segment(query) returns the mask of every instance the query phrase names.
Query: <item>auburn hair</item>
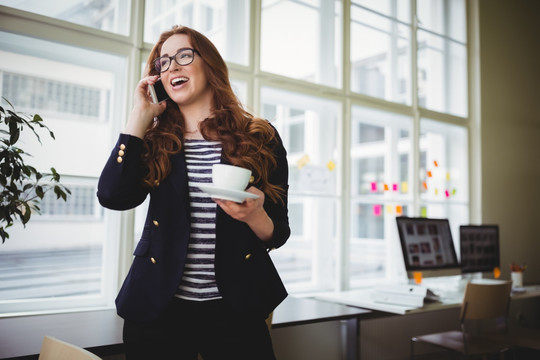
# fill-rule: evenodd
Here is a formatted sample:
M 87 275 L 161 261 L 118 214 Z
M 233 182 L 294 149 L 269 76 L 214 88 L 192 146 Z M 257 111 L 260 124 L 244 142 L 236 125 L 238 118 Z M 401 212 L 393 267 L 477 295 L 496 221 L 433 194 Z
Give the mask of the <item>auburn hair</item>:
M 250 169 L 254 178 L 254 182 L 273 202 L 283 201 L 282 196 L 285 192 L 284 184 L 270 184 L 269 175 L 277 166 L 274 151 L 277 141 L 275 130 L 268 121 L 255 117 L 246 111 L 234 93 L 230 84 L 227 65 L 214 45 L 207 37 L 195 30 L 184 26 L 175 26 L 170 30 L 163 32 L 151 51 L 147 60 L 146 75 L 160 75 L 154 66 L 154 60 L 160 56 L 162 45 L 169 37 L 179 34 L 187 35 L 191 45 L 197 52 L 203 63 L 203 69 L 213 93 L 211 115 L 200 123 L 201 134 L 206 140 L 219 141 L 222 146 L 222 155 L 226 161 L 234 165 Z M 148 170 L 143 182 L 148 186 L 153 187 L 159 184 L 170 173 L 171 167 L 170 156 L 181 151 L 185 132 L 185 120 L 177 105 L 169 98 L 166 109 L 146 132 L 143 160 Z

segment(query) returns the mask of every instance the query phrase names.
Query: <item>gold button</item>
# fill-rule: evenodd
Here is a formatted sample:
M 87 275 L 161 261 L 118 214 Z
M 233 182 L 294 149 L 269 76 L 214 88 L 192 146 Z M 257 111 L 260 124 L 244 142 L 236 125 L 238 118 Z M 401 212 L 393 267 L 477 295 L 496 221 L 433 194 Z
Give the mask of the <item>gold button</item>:
M 253 255 L 250 253 L 248 253 L 245 257 L 246 260 L 251 259 L 249 258 Z
M 126 150 L 124 149 L 126 148 L 124 144 L 120 144 L 119 148 L 122 150 Z
M 156 261 L 154 257 L 151 257 L 150 259 L 153 264 L 156 264 Z
M 153 220 L 153 224 L 157 227 L 159 227 L 159 222 L 157 220 Z
M 123 150 L 119 150 L 118 155 L 120 156 L 124 156 L 125 152 Z
M 117 159 L 118 164 L 119 163 L 122 163 L 123 161 L 123 159 L 120 155 Z

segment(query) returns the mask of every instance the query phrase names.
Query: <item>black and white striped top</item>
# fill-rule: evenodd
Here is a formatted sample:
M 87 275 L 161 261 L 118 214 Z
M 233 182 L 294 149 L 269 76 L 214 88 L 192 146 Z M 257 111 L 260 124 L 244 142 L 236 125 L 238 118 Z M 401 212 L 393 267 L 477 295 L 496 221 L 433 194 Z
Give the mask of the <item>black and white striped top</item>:
M 187 168 L 190 202 L 190 240 L 183 277 L 175 296 L 183 299 L 199 301 L 219 299 L 221 296 L 216 285 L 214 264 L 216 229 L 216 204 L 208 195 L 198 188 L 197 183 L 212 183 L 212 165 L 220 162 L 221 154 L 221 143 L 202 140 L 195 140 L 185 139 L 184 146 Z

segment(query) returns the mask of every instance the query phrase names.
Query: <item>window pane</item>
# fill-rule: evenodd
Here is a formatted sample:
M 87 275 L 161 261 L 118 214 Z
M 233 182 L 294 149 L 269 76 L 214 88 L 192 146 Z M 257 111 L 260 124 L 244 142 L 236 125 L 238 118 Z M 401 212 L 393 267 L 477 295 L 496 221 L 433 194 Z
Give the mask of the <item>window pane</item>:
M 391 16 L 384 16 L 353 4 L 351 8 L 351 47 L 350 52 L 351 60 L 351 90 L 370 96 L 404 104 L 411 104 L 411 73 L 410 68 L 411 64 L 410 45 L 410 25 L 399 22 L 395 17 L 397 10 L 393 7 L 393 12 Z
M 325 0 L 305 2 L 289 0 L 282 1 L 268 0 L 262 0 L 261 45 L 261 70 L 332 87 L 340 87 L 342 83 L 341 75 L 342 69 L 341 61 L 342 43 L 342 6 L 340 0 Z
M 145 2 L 145 20 L 144 41 L 152 44 L 156 42 L 163 31 L 168 30 L 175 24 L 188 26 L 197 30 L 204 34 L 212 41 L 226 61 L 244 65 L 249 65 L 249 24 L 250 4 L 249 0 L 226 0 L 204 1 L 180 0 L 156 0 Z
M 410 5 L 409 1 L 397 0 L 353 0 L 352 2 L 354 6 L 358 5 L 359 6 L 368 9 L 372 10 L 381 14 L 395 18 L 403 22 L 410 22 Z
M 125 35 L 129 35 L 130 10 L 131 0 L 104 0 L 98 1 L 76 0 L 64 1 L 66 0 L 27 0 L 23 1 L 17 0 L 2 0 L 3 5 L 38 14 L 106 31 Z
M 341 121 L 341 106 L 337 102 L 267 87 L 263 87 L 261 92 L 262 116 L 271 121 L 278 130 L 288 153 L 289 171 L 289 214 L 292 233 L 291 237 L 285 246 L 271 253 L 276 265 L 288 288 L 292 291 L 324 289 L 332 289 L 336 282 L 335 256 L 337 214 L 339 189 L 338 185 L 340 160 L 337 140 Z
M 396 272 L 395 256 L 400 256 L 395 239 L 396 232 L 395 217 L 408 214 L 412 201 L 409 189 L 411 169 L 411 158 L 412 146 L 410 137 L 412 122 L 410 117 L 353 105 L 352 111 L 351 140 L 351 218 L 350 263 L 350 283 L 353 288 L 363 280 L 388 277 Z
M 419 27 L 434 33 L 445 36 L 462 43 L 466 42 L 466 17 L 465 0 L 417 0 L 417 12 Z
M 114 100 L 124 96 L 123 88 L 126 81 L 124 76 L 126 63 L 124 58 L 6 33 L 0 33 L 0 55 L 3 60 L 0 66 L 1 95 L 12 103 L 16 111 L 42 115 L 45 124 L 55 133 L 56 141 L 40 131 L 42 146 L 28 132 L 20 139 L 25 151 L 33 156 L 24 160 L 42 172 L 49 172 L 53 165 L 61 175 L 61 181 L 73 192 L 66 203 L 58 199 L 51 193 L 47 193 L 40 206 L 42 215 L 34 214 L 25 228 L 19 223 L 9 229 L 10 237 L 1 247 L 0 262 L 3 277 L 0 283 L 0 313 L 94 306 L 101 306 L 112 303 L 114 277 L 102 275 L 115 273 L 117 261 L 111 257 L 116 248 L 117 238 L 114 234 L 116 227 L 106 225 L 117 222 L 116 215 L 103 210 L 95 197 L 97 180 L 114 140 L 112 135 L 118 132 L 110 118 L 121 118 L 121 111 Z
M 424 31 L 418 31 L 418 89 L 419 105 L 426 108 L 437 111 L 465 117 L 468 116 L 467 56 L 466 45 L 455 42 L 440 36 L 434 35 Z
M 468 134 L 466 128 L 426 119 L 422 119 L 420 133 L 420 151 L 422 159 L 420 163 L 420 188 L 422 200 L 446 203 L 452 203 L 456 202 L 467 203 L 469 198 L 468 189 Z

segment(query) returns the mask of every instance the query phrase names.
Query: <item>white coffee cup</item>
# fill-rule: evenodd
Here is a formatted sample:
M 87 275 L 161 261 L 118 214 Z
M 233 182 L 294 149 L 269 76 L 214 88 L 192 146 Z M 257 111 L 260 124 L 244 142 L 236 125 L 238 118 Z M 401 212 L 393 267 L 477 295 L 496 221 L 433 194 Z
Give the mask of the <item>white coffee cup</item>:
M 214 164 L 212 170 L 212 180 L 215 187 L 227 189 L 232 190 L 236 190 L 241 191 L 245 190 L 249 182 L 251 175 L 251 171 L 247 169 L 241 167 L 225 164 Z

